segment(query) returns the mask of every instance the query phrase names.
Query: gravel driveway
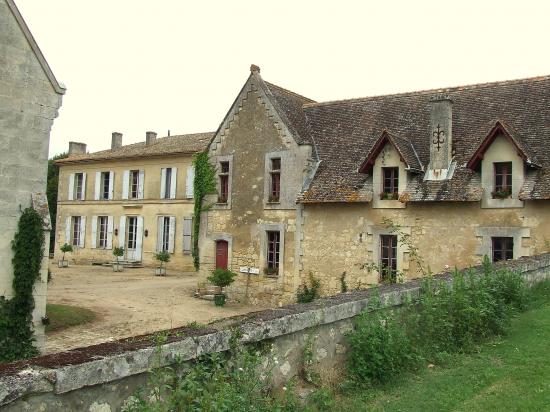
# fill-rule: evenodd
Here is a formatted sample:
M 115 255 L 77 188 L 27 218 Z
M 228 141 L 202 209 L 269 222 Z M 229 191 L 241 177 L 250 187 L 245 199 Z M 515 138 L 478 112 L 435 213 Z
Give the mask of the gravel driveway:
M 173 272 L 168 266 L 168 277 L 154 277 L 152 268 L 128 269 L 123 272 L 114 273 L 111 268 L 98 266 L 73 266 L 62 269 L 52 267 L 53 279 L 48 286 L 48 303 L 66 304 L 88 308 L 97 313 L 97 318 L 94 322 L 47 334 L 46 352 L 50 353 L 98 343 L 152 332 L 182 326 L 194 321 L 204 323 L 230 316 L 238 315 L 263 309 L 262 307 L 252 307 L 237 303 L 229 302 L 222 308 L 215 307 L 213 302 L 194 298 L 193 294 L 197 285 L 197 274 L 193 272 Z

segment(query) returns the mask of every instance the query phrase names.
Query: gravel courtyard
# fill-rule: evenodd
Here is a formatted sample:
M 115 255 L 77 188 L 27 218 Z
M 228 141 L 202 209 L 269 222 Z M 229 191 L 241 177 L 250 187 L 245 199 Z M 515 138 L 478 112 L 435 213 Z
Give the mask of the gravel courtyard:
M 90 323 L 47 334 L 46 352 L 51 353 L 74 348 L 181 326 L 193 321 L 205 323 L 222 318 L 259 310 L 264 308 L 247 306 L 239 303 L 228 302 L 224 308 L 216 307 L 213 302 L 194 298 L 193 294 L 197 285 L 197 274 L 193 272 L 173 272 L 168 266 L 168 277 L 154 277 L 152 268 L 128 269 L 123 272 L 114 273 L 110 267 L 92 266 L 74 266 L 63 269 L 52 267 L 53 279 L 48 285 L 48 303 L 65 304 L 83 307 L 93 310 L 97 315 L 97 319 Z

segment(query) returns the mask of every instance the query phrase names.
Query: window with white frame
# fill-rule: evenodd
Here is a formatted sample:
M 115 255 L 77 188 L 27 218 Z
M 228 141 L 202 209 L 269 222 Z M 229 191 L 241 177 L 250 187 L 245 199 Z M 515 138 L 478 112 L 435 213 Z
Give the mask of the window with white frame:
M 166 251 L 170 253 L 174 253 L 175 225 L 175 216 L 158 216 L 157 233 L 157 251 Z
M 110 189 L 111 187 L 111 183 L 110 181 L 111 177 L 111 173 L 109 172 L 102 172 L 101 175 L 101 181 L 100 179 L 101 189 L 100 198 L 103 200 L 108 200 L 112 197 L 110 195 L 111 191 Z
M 73 173 L 69 175 L 68 200 L 85 200 L 86 184 L 86 172 L 80 172 L 78 173 Z
M 73 216 L 72 219 L 72 245 L 74 246 L 78 246 L 80 245 L 81 233 L 81 217 L 79 216 Z
M 189 254 L 192 252 L 193 244 L 193 217 L 184 217 L 183 222 L 183 250 L 184 254 Z
M 161 168 L 160 198 L 163 199 L 176 199 L 177 177 L 177 168 L 172 167 L 170 168 Z
M 98 219 L 98 236 L 97 241 L 99 249 L 100 248 L 107 248 L 108 232 L 108 225 L 109 221 L 108 216 L 99 216 Z
M 131 170 L 130 173 L 130 190 L 129 194 L 131 199 L 138 199 L 139 197 L 139 186 L 140 188 L 139 179 L 139 170 Z

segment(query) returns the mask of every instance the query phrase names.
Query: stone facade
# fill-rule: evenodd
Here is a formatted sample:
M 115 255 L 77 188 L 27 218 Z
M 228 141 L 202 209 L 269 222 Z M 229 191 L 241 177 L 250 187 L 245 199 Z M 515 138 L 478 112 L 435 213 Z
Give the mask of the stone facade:
M 0 0 L 0 140 L 2 144 L 0 155 L 0 260 L 0 295 L 10 298 L 12 294 L 12 280 L 13 276 L 11 262 L 12 257 L 11 242 L 15 234 L 21 210 L 31 206 L 31 198 L 34 194 L 37 199 L 46 192 L 47 165 L 50 129 L 61 105 L 64 88 L 58 83 L 37 46 L 28 28 L 12 0 Z M 35 309 L 33 316 L 37 346 L 42 347 L 45 333 L 40 319 L 45 315 L 46 304 L 48 243 L 46 240 L 44 253 L 45 257 L 40 278 L 35 286 Z M 49 220 L 46 203 L 40 206 L 45 217 Z M 46 222 L 46 239 L 49 239 L 49 226 Z

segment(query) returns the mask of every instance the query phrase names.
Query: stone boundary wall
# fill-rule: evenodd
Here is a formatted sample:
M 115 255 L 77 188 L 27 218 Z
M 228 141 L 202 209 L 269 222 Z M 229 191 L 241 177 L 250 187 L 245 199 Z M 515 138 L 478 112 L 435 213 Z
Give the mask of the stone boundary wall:
M 331 371 L 343 366 L 346 351 L 345 334 L 353 328 L 353 319 L 366 308 L 374 291 L 370 289 L 345 293 L 315 301 L 308 304 L 298 304 L 252 313 L 244 316 L 221 321 L 204 330 L 194 331 L 180 329 L 180 333 L 172 334 L 159 353 L 150 336 L 88 347 L 0 366 L 0 411 L 78 411 L 103 412 L 119 410 L 124 401 L 141 385 L 145 383 L 148 371 L 154 367 L 171 365 L 177 355 L 184 360 L 190 360 L 205 354 L 229 350 L 231 336 L 237 327 L 242 334 L 240 344 L 267 341 L 272 344 L 273 356 L 277 361 L 273 371 L 274 385 L 280 385 L 301 371 L 304 347 L 312 345 L 316 367 L 324 372 Z M 529 285 L 550 277 L 550 252 L 542 255 L 498 263 L 496 267 L 507 267 L 523 274 Z M 418 293 L 422 280 L 418 279 L 402 284 L 384 285 L 376 289 L 387 306 L 401 305 L 406 297 Z M 452 278 L 450 273 L 435 275 L 439 279 L 448 281 Z

